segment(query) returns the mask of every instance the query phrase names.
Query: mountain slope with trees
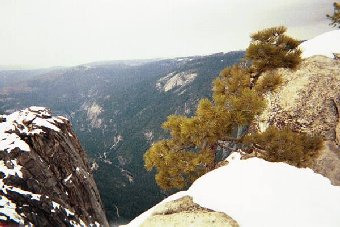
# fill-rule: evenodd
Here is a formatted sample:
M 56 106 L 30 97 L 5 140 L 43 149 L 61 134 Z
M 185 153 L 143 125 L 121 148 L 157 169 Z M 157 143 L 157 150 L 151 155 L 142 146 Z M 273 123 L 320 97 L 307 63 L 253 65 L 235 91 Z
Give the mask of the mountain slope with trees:
M 199 99 L 210 96 L 211 82 L 223 68 L 238 62 L 244 56 L 244 52 L 220 53 L 208 56 L 201 56 L 141 62 L 137 61 L 96 63 L 44 72 L 38 71 L 28 73 L 21 71 L 6 71 L 0 72 L 0 103 L 0 112 L 9 113 L 32 105 L 45 106 L 49 108 L 56 114 L 65 116 L 70 119 L 76 133 L 85 149 L 89 154 L 96 180 L 109 220 L 132 218 L 165 197 L 155 183 L 153 175 L 144 169 L 143 154 L 153 142 L 166 136 L 160 129 L 161 124 L 169 114 L 185 114 L 189 116 L 193 114 Z M 7 75 L 17 75 L 17 78 L 26 78 L 22 81 L 16 80 L 2 80 Z

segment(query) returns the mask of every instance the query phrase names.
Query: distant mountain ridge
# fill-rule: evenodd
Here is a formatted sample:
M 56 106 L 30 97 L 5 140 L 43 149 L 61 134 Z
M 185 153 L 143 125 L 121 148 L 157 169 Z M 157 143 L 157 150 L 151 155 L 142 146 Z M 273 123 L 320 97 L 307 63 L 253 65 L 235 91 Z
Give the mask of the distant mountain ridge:
M 198 99 L 211 96 L 211 82 L 220 72 L 224 68 L 240 61 L 245 53 L 241 51 L 226 53 L 220 53 L 212 55 L 160 60 L 129 65 L 125 64 L 84 65 L 45 72 L 17 71 L 13 80 L 4 84 L 4 77 L 11 74 L 0 70 L 0 108 L 0 112 L 7 113 L 34 105 L 49 107 L 56 114 L 66 116 L 70 119 L 75 131 L 97 169 L 94 173 L 109 219 L 125 218 L 130 219 L 161 200 L 164 196 L 155 184 L 153 174 L 145 172 L 142 156 L 152 142 L 165 136 L 160 126 L 167 116 L 174 113 L 190 115 L 194 112 Z

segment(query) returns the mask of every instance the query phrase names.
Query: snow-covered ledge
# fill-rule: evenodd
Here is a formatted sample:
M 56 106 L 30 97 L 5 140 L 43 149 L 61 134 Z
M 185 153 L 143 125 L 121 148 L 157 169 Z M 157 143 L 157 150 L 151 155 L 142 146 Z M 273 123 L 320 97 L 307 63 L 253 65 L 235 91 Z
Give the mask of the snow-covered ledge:
M 340 30 L 335 30 L 333 31 L 327 32 L 320 35 L 314 38 L 304 42 L 299 46 L 302 51 L 302 56 L 303 58 L 307 58 L 316 55 L 322 55 L 333 59 L 335 54 L 340 54 Z
M 315 173 L 310 169 L 300 169 L 284 163 L 271 163 L 258 158 L 253 158 L 245 160 L 240 160 L 239 154 L 235 153 L 229 156 L 229 164 L 206 174 L 194 182 L 188 191 L 182 191 L 175 194 L 162 201 L 160 204 L 170 201 L 175 200 L 187 195 L 193 197 L 193 201 L 201 206 L 217 211 L 226 213 L 239 223 L 241 227 L 288 226 L 313 226 L 317 227 L 321 226 L 336 227 L 340 225 L 340 187 L 333 186 L 327 178 Z M 139 226 L 154 212 L 155 206 L 139 216 L 126 226 Z

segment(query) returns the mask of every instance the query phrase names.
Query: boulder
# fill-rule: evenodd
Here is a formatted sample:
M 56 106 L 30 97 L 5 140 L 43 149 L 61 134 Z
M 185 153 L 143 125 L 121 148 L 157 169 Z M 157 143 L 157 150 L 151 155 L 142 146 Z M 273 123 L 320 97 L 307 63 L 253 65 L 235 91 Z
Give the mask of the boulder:
M 221 227 L 237 227 L 239 226 L 237 222 L 223 212 L 218 212 L 205 208 L 204 208 L 193 202 L 192 196 L 184 196 L 182 198 L 162 204 L 156 207 L 151 216 L 145 220 L 141 226 L 142 227 L 174 226 L 179 227 L 189 227 L 187 226 L 200 227 L 212 226 Z

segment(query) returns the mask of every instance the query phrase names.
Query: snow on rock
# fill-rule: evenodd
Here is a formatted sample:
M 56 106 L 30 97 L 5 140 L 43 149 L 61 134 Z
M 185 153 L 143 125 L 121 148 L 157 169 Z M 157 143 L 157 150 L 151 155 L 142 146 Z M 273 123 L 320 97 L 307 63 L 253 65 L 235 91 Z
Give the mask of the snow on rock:
M 156 88 L 160 91 L 168 92 L 169 91 L 175 88 L 180 88 L 185 86 L 189 84 L 194 81 L 197 76 L 197 73 L 189 72 L 183 72 L 177 73 L 173 72 L 162 78 L 158 80 L 156 84 Z
M 32 106 L 23 110 L 15 112 L 9 115 L 2 115 L 0 118 L 0 150 L 9 154 L 15 149 L 21 150 L 23 152 L 30 152 L 30 146 L 21 138 L 25 136 L 44 133 L 44 128 L 50 129 L 59 132 L 60 130 L 55 124 L 56 122 L 60 123 L 61 120 L 56 117 L 52 117 L 49 110 L 43 107 Z M 0 160 L 0 175 L 2 175 L 0 181 L 0 193 L 6 195 L 9 193 L 14 193 L 29 197 L 33 200 L 40 200 L 41 196 L 40 194 L 36 194 L 11 185 L 7 185 L 5 182 L 10 177 L 23 178 L 23 175 L 21 171 L 22 166 L 17 163 L 17 159 L 8 160 Z M 13 221 L 20 224 L 24 224 L 24 220 L 21 214 L 18 214 L 16 210 L 17 207 L 15 202 L 11 200 L 11 197 L 1 196 L 0 199 L 0 220 L 7 221 Z
M 253 158 L 245 160 L 240 160 L 239 154 L 235 153 L 230 156 L 228 165 L 219 168 L 206 174 L 194 182 L 188 191 L 179 192 L 162 201 L 160 204 L 180 198 L 187 195 L 192 196 L 195 203 L 212 210 L 226 213 L 239 223 L 241 227 L 298 226 L 302 226 L 317 227 L 322 226 L 335 227 L 340 226 L 340 187 L 332 186 L 327 178 L 315 173 L 309 169 L 300 169 L 284 163 L 271 163 L 258 158 Z M 138 226 L 144 222 L 152 213 L 155 208 L 155 206 L 133 220 L 128 226 Z
M 108 225 L 100 200 L 99 193 L 90 170 L 85 152 L 82 148 L 72 129 L 69 121 L 65 118 L 60 116 L 54 117 L 49 110 L 43 107 L 34 106 L 8 115 L 0 115 L 0 224 L 10 225 L 16 224 L 32 226 L 44 224 L 50 226 L 87 226 L 100 222 L 104 227 Z
M 10 176 L 16 176 L 20 178 L 22 178 L 21 166 L 17 165 L 17 164 L 16 160 L 7 161 L 8 164 L 6 166 L 4 161 L 0 159 L 0 172 L 2 176 L 0 180 L 0 191 L 3 193 L 7 194 L 8 190 L 13 191 L 19 191 L 14 187 L 10 187 L 5 184 L 4 181 L 6 179 Z M 19 224 L 24 224 L 24 220 L 16 211 L 16 207 L 17 209 L 16 203 L 15 203 L 6 197 L 4 196 L 0 196 L 0 220 L 6 221 L 10 221 L 11 220 Z M 18 192 L 21 194 L 23 193 Z M 8 166 L 9 164 L 10 168 Z
M 72 176 L 72 172 L 68 177 L 64 179 L 64 183 L 67 183 L 70 179 Z M 77 166 L 77 168 L 78 168 L 78 167 Z
M 299 46 L 303 52 L 302 53 L 302 58 L 306 58 L 310 57 L 314 55 L 322 55 L 330 58 L 334 58 L 334 54 L 340 54 L 340 30 L 336 30 L 328 32 L 327 32 L 320 35 L 310 40 L 304 42 Z
M 5 197 L 1 196 L 0 199 L 0 220 L 6 221 L 10 221 L 11 220 L 19 224 L 24 224 L 24 220 L 16 211 L 16 204 L 14 203 L 10 200 Z
M 14 192 L 18 194 L 26 196 L 27 195 L 29 196 L 31 200 L 35 200 L 40 201 L 41 197 L 41 195 L 39 194 L 32 193 L 28 191 L 20 189 L 20 188 L 12 186 L 8 186 L 3 183 L 1 179 L 0 187 L 1 185 L 1 189 L 6 195 L 8 192 L 9 191 Z M 0 207 L 0 211 L 1 213 L 1 209 Z
M 2 160 L 0 160 L 0 174 L 1 172 L 4 176 L 3 179 L 8 177 L 9 176 L 17 176 L 21 178 L 22 178 L 22 172 L 20 171 L 22 167 L 19 165 L 18 165 L 16 160 L 7 161 L 7 163 L 11 165 L 12 168 L 8 168 L 4 161 Z
M 18 134 L 27 135 L 39 134 L 44 133 L 43 128 L 51 129 L 54 131 L 58 132 L 61 130 L 55 124 L 63 122 L 61 117 L 52 117 L 49 110 L 43 107 L 32 106 L 23 110 L 15 112 L 9 115 L 1 115 L 0 132 L 0 150 L 11 152 L 13 149 L 18 148 L 23 151 L 30 151 L 30 149 L 26 142 L 19 137 Z

